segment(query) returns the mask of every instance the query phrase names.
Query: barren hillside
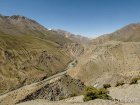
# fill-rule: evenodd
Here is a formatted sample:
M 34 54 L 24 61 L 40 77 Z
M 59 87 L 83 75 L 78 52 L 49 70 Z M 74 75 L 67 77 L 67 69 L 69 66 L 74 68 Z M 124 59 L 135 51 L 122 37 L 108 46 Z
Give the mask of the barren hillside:
M 102 87 L 102 85 L 107 83 L 114 87 L 109 90 L 112 97 L 117 99 L 121 98 L 117 92 L 122 90 L 123 96 L 130 88 L 131 90 L 135 89 L 139 90 L 139 84 L 131 86 L 118 87 L 114 88 L 117 81 L 123 81 L 128 84 L 132 78 L 135 77 L 140 76 L 140 24 L 131 24 L 113 33 L 106 35 L 101 36 L 91 41 L 87 38 L 80 36 L 76 36 L 68 32 L 61 30 L 49 30 L 44 27 L 35 21 L 27 18 L 23 16 L 13 15 L 15 16 L 2 16 L 1 14 L 0 19 L 0 73 L 0 103 L 3 105 L 7 104 L 8 105 L 19 103 L 19 105 L 25 104 L 27 103 L 23 101 L 30 101 L 26 104 L 47 104 L 45 103 L 52 105 L 57 103 L 59 105 L 63 104 L 88 105 L 92 104 L 103 105 L 125 105 L 126 104 L 117 101 L 97 100 L 92 101 L 88 102 L 83 102 L 83 96 L 73 97 L 74 96 L 83 94 L 83 90 L 86 85 L 91 85 L 98 88 Z M 123 87 L 127 90 L 123 92 Z M 41 102 L 37 99 L 42 99 Z M 49 102 L 51 101 L 58 101 L 56 102 Z M 65 98 L 69 99 L 61 100 Z M 128 96 L 132 95 L 130 93 Z M 128 105 L 132 104 L 126 103 Z
M 139 42 L 140 40 L 140 23 L 132 23 L 134 24 L 130 24 L 112 33 L 103 35 L 98 37 L 97 38 L 93 40 L 93 44 L 102 44 L 108 41 L 114 40 L 115 41 L 131 42 Z
M 84 55 L 78 59 L 78 64 L 76 67 L 69 71 L 69 74 L 74 77 L 80 79 L 88 85 L 94 85 L 98 87 L 102 86 L 103 83 L 109 83 L 113 85 L 117 82 L 115 81 L 123 80 L 127 81 L 126 82 L 133 77 L 137 75 L 139 75 L 140 65 L 140 41 L 139 43 L 140 37 L 140 25 L 138 24 L 131 24 L 111 34 L 103 36 L 97 37 L 99 38 L 94 39 L 90 46 L 86 49 L 86 51 Z
M 55 32 L 52 32 L 48 30 L 35 21 L 27 18 L 23 16 L 13 15 L 15 16 L 0 16 L 0 69 L 0 93 L 6 92 L 34 82 L 39 81 L 52 75 L 58 73 L 62 71 L 64 71 L 67 66 L 68 63 L 72 61 L 75 57 L 76 56 L 78 56 L 84 52 L 83 47 L 77 43 L 76 43 L 69 39 Z

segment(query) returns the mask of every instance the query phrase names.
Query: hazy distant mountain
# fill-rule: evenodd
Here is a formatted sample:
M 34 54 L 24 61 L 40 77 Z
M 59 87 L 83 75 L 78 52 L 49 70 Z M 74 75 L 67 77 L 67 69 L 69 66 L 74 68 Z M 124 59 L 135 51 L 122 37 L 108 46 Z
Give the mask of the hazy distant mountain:
M 52 29 L 52 31 L 57 32 L 57 33 L 62 35 L 71 40 L 77 43 L 84 45 L 88 45 L 90 41 L 90 39 L 86 37 L 80 35 L 76 35 L 66 31 L 59 29 Z

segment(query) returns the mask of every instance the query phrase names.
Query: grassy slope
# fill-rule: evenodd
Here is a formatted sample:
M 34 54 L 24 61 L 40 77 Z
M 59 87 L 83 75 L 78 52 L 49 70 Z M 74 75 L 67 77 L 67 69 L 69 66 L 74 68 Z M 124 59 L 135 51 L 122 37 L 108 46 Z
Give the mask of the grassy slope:
M 39 34 L 33 35 L 32 34 L 28 35 L 27 34 L 23 35 L 7 35 L 1 32 L 0 35 L 0 66 L 0 92 L 4 92 L 5 91 L 10 90 L 23 85 L 27 83 L 31 83 L 39 80 L 44 77 L 46 77 L 61 71 L 65 68 L 68 62 L 70 62 L 71 58 L 68 54 L 61 49 L 59 47 L 67 42 L 71 42 L 70 40 L 61 37 L 60 39 L 55 37 L 56 36 L 53 32 L 51 37 L 50 33 L 48 31 L 48 37 L 47 35 L 42 37 L 43 34 Z

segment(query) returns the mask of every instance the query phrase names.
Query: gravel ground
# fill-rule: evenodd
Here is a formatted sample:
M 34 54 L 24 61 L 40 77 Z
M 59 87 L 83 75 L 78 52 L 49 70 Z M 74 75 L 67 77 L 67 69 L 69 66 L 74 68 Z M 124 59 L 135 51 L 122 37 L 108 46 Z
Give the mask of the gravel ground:
M 123 103 L 112 101 L 107 100 L 103 100 L 99 99 L 86 102 L 83 102 L 82 100 L 83 96 L 77 96 L 79 97 L 75 97 L 60 101 L 52 102 L 45 100 L 37 99 L 39 100 L 34 100 L 18 104 L 16 105 L 138 105 L 140 104 L 132 103 Z

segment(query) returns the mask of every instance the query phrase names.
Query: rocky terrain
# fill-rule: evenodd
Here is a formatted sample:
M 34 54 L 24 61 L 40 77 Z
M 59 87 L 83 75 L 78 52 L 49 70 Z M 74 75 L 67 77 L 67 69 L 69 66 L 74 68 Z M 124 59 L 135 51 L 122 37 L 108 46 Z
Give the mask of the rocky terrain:
M 56 77 L 52 77 L 42 81 L 28 85 L 22 87 L 18 89 L 5 94 L 1 96 L 0 97 L 0 105 L 13 105 L 17 103 L 21 103 L 27 101 L 29 101 L 35 99 L 43 99 L 53 101 L 59 100 L 70 97 L 78 95 L 81 95 L 84 88 L 84 84 L 78 80 L 73 79 L 69 76 L 67 75 L 62 74 L 58 75 L 54 76 Z
M 82 96 L 78 97 L 80 96 L 72 98 L 71 98 L 67 100 L 60 101 L 54 102 L 50 101 L 52 102 L 45 100 L 35 100 L 29 101 L 22 103 L 16 105 L 140 105 L 136 103 L 130 103 L 118 102 L 106 100 L 101 100 L 99 99 L 86 102 L 82 102 Z M 75 102 L 76 101 L 78 102 Z
M 54 101 L 54 102 L 42 99 L 38 99 L 34 100 L 21 103 L 17 104 L 18 105 L 32 105 L 32 104 L 36 105 L 40 104 L 38 105 L 74 105 L 72 104 L 77 105 L 139 105 L 140 101 L 140 95 L 139 91 L 140 87 L 140 82 L 137 83 L 139 84 L 132 84 L 134 85 L 126 84 L 122 85 L 124 86 L 114 87 L 109 88 L 109 92 L 110 96 L 114 99 L 112 100 L 104 100 L 98 99 L 86 102 L 83 102 L 83 97 L 82 95 L 80 96 L 73 97 L 65 99 L 58 101 Z
M 140 54 L 140 44 L 138 41 L 139 37 L 138 39 L 140 33 L 139 32 L 140 25 L 138 24 L 132 24 L 132 26 L 130 25 L 123 28 L 113 33 L 106 36 L 102 36 L 98 38 L 93 40 L 93 43 L 91 43 L 90 47 L 85 50 L 86 51 L 78 60 L 78 65 L 70 71 L 69 70 L 69 74 L 73 77 L 81 80 L 88 85 L 94 85 L 98 87 L 102 86 L 102 84 L 107 83 L 109 83 L 113 85 L 114 86 L 117 80 L 118 81 L 123 80 L 127 82 L 128 81 L 133 77 L 138 76 L 140 71 Z M 114 40 L 118 38 L 122 39 L 124 38 L 123 33 L 128 33 L 129 35 L 127 36 L 126 34 L 126 37 L 130 37 L 130 35 L 132 39 L 136 39 L 132 37 L 137 37 L 137 41 L 135 40 L 126 40 L 128 41 L 121 40 L 115 41 L 117 40 Z M 110 39 L 110 37 L 108 41 L 106 39 L 111 36 L 111 37 L 115 38 L 114 39 Z M 126 30 L 129 28 L 129 31 Z M 116 38 L 113 37 L 118 37 Z
M 113 87 L 109 89 L 110 93 L 110 94 L 114 99 L 118 99 L 120 102 L 129 103 L 140 103 L 140 93 L 139 92 L 140 88 L 140 84 L 128 85 L 130 84 L 125 84 L 125 85 L 118 87 Z
M 66 98 L 75 96 L 80 95 L 82 94 L 84 87 L 85 87 L 83 83 L 78 80 L 73 79 L 69 76 L 67 75 L 62 76 L 59 80 L 58 78 L 58 80 L 53 82 L 53 83 L 48 84 L 42 88 L 31 94 L 27 96 L 24 100 L 20 101 L 21 102 L 31 100 L 40 99 L 44 99 L 52 101 L 56 101 L 61 100 Z

